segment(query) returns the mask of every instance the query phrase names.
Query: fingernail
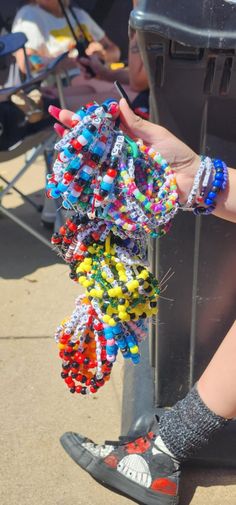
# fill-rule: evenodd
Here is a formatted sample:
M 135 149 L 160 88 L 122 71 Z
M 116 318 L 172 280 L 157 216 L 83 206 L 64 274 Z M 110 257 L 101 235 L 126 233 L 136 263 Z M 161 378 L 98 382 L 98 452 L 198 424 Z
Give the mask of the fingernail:
M 59 123 L 55 123 L 54 126 L 53 125 L 55 132 L 56 130 L 57 135 L 61 137 L 63 136 L 65 132 L 65 128 L 61 125 Z
M 74 120 L 80 121 L 80 116 L 75 112 L 72 117 L 71 119 Z M 78 111 L 79 113 L 80 108 Z
M 59 115 L 61 111 L 61 109 L 53 105 L 50 105 L 48 109 L 49 114 L 55 118 L 55 119 L 59 119 Z

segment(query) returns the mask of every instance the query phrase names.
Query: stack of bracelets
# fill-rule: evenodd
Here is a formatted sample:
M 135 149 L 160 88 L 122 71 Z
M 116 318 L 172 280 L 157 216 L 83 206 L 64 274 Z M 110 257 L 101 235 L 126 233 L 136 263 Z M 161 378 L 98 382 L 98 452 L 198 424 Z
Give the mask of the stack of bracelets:
M 182 210 L 192 210 L 195 215 L 207 215 L 213 212 L 216 206 L 216 199 L 219 192 L 226 189 L 228 178 L 228 170 L 226 164 L 222 161 L 218 159 L 213 159 L 201 156 L 201 162 L 193 183 L 193 186 L 186 203 L 182 208 Z
M 52 238 L 52 243 L 70 267 L 70 277 L 85 288 L 85 294 L 76 299 L 76 307 L 71 317 L 60 324 L 55 335 L 59 346 L 59 355 L 62 360 L 62 377 L 72 393 L 88 394 L 94 393 L 109 380 L 113 364 L 119 349 L 125 359 L 130 359 L 135 365 L 140 359 L 139 344 L 147 335 L 148 319 L 156 314 L 160 287 L 154 276 L 147 270 L 147 236 L 159 238 L 169 231 L 171 222 L 179 208 L 175 174 L 166 161 L 153 148 L 144 146 L 142 141 L 134 142 L 119 129 L 119 105 L 114 99 L 104 101 L 100 107 L 97 103 L 88 104 L 80 109 L 73 117 L 72 129 L 54 146 L 58 154 L 51 173 L 48 178 L 46 191 L 49 198 L 60 198 L 64 209 L 68 210 L 68 220 Z M 226 187 L 228 170 L 222 161 L 203 158 L 188 199 L 183 209 L 190 209 L 197 213 L 208 213 L 214 209 L 217 193 Z

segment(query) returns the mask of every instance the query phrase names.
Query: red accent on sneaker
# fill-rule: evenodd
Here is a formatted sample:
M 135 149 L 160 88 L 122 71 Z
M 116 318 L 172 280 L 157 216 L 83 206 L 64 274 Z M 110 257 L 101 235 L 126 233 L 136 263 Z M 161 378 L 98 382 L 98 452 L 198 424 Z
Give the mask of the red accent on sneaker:
M 109 455 L 104 459 L 104 463 L 108 466 L 112 468 L 116 468 L 119 460 L 118 461 L 118 457 L 114 455 Z
M 151 432 L 149 432 L 146 437 L 141 437 L 137 439 L 133 442 L 131 442 L 125 445 L 125 449 L 128 454 L 140 454 L 144 453 L 149 449 L 151 444 L 150 443 L 148 439 L 149 438 L 153 438 L 153 433 Z
M 167 478 L 158 478 L 152 482 L 151 489 L 153 489 L 155 491 L 161 492 L 161 493 L 173 496 L 176 496 L 177 494 L 177 484 L 171 480 Z

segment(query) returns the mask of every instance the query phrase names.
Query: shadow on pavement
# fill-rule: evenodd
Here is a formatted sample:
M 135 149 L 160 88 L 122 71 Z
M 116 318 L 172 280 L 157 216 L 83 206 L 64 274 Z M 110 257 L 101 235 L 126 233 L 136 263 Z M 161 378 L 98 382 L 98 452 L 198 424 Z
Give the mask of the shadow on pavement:
M 180 488 L 180 505 L 189 505 L 191 502 L 196 492 L 198 487 L 205 488 L 213 487 L 212 492 L 214 495 L 214 487 L 223 487 L 233 485 L 235 485 L 235 469 L 229 468 L 202 468 L 193 467 L 189 468 L 184 468 L 182 474 Z M 199 503 L 203 503 L 202 498 Z M 209 498 L 209 489 L 207 495 Z M 230 497 L 230 489 L 228 492 Z
M 18 279 L 37 270 L 37 269 L 57 263 L 63 263 L 56 253 L 19 226 L 0 212 L 0 277 L 7 279 Z M 49 240 L 53 231 L 46 228 L 42 225 L 40 213 L 27 203 L 24 203 L 13 209 L 9 209 L 19 218 L 23 220 Z M 29 195 L 38 205 L 43 201 L 43 193 L 38 191 Z M 3 204 L 6 205 L 7 198 L 5 198 Z

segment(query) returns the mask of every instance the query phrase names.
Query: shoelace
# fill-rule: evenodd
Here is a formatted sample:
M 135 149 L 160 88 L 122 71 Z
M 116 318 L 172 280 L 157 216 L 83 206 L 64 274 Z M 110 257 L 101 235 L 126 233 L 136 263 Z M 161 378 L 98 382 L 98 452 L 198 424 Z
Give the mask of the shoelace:
M 139 435 L 133 435 L 119 436 L 119 440 L 113 441 L 105 441 L 105 442 L 102 447 L 106 448 L 106 445 L 111 445 L 115 447 L 119 447 L 127 445 L 129 443 L 134 443 L 137 448 L 139 445 L 136 441 L 139 439 L 143 439 L 144 442 L 150 441 L 152 443 L 151 444 L 155 445 L 158 450 L 164 454 L 168 456 L 178 465 L 180 465 L 180 461 L 176 458 L 175 457 L 170 455 L 164 451 L 153 442 L 155 442 L 155 438 L 151 437 L 146 432 L 144 435 L 140 433 Z M 159 422 L 159 418 L 156 414 L 155 416 L 157 423 Z M 149 428 L 149 431 L 153 431 L 151 429 L 152 423 Z M 177 468 L 173 473 L 179 472 Z M 154 430 L 153 434 L 157 436 L 157 435 Z
M 148 437 L 148 433 L 147 432 L 153 431 L 155 435 L 155 429 L 152 429 L 153 424 L 158 424 L 159 422 L 159 416 L 155 415 L 154 416 L 154 422 L 150 423 L 149 427 L 145 429 L 145 433 L 143 432 L 138 433 L 133 435 L 123 435 L 119 436 L 119 440 L 114 441 L 108 440 L 105 441 L 104 446 L 107 444 L 108 445 L 112 445 L 115 447 L 125 445 L 128 443 L 133 442 L 142 437 L 145 441 L 150 440 L 152 441 L 152 438 Z
M 105 441 L 105 443 L 100 447 L 106 448 L 106 445 L 111 445 L 115 448 L 127 445 L 129 443 L 134 443 L 137 448 L 140 444 L 136 443 L 137 438 L 140 439 L 142 438 L 145 443 L 149 441 L 163 454 L 170 457 L 171 460 L 175 462 L 178 466 L 180 465 L 180 461 L 176 458 L 173 456 L 171 456 L 162 450 L 161 448 L 154 444 L 154 439 L 146 434 L 145 436 L 141 436 L 137 437 L 138 436 L 133 437 L 129 436 L 120 436 L 118 441 Z M 172 473 L 176 473 L 178 472 L 178 468 L 172 471 L 174 472 Z
M 153 439 L 153 438 L 148 436 L 148 434 L 145 434 L 145 436 L 141 435 L 137 436 L 138 435 L 130 436 L 120 436 L 118 441 L 105 441 L 105 442 L 104 446 L 108 445 L 112 445 L 115 447 L 126 445 L 129 443 L 133 443 L 138 447 L 139 443 L 138 445 L 137 440 L 141 439 L 145 442 L 154 440 Z

